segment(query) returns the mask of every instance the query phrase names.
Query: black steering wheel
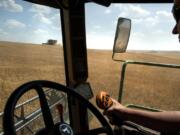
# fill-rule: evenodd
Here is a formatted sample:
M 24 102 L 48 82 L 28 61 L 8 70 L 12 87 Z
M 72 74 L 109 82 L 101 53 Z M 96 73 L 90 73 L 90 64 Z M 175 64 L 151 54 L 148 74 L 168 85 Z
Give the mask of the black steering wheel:
M 87 106 L 88 109 L 95 115 L 102 125 L 102 127 L 90 130 L 89 130 L 85 133 L 78 133 L 78 135 L 95 135 L 103 133 L 105 133 L 108 135 L 113 135 L 113 132 L 111 127 L 106 120 L 102 114 L 87 100 L 82 96 L 76 92 L 72 89 L 60 84 L 54 82 L 41 80 L 37 80 L 39 81 L 34 81 L 26 83 L 19 87 L 12 93 L 7 102 L 5 107 L 3 120 L 3 124 L 4 134 L 7 135 L 16 135 L 16 133 L 14 123 L 14 113 L 17 102 L 23 94 L 30 90 L 34 89 L 37 93 L 39 97 L 42 114 L 44 121 L 45 127 L 41 132 L 37 132 L 36 135 L 74 135 L 73 132 L 72 128 L 67 124 L 63 123 L 54 124 L 52 116 L 47 102 L 45 92 L 44 94 L 43 88 L 50 88 L 54 90 L 60 91 L 65 93 L 69 96 L 73 96 L 78 99 L 82 103 Z M 62 128 L 63 128 L 69 131 L 65 133 L 64 133 L 60 130 Z

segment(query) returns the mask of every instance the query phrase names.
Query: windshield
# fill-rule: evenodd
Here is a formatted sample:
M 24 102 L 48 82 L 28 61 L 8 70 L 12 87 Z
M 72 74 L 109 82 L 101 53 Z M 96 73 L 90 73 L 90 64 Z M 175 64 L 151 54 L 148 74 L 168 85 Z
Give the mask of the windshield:
M 60 20 L 59 10 L 42 6 L 37 5 L 22 1 L 11 1 L 1 0 L 0 3 L 0 66 L 0 87 L 1 95 L 0 108 L 0 112 L 2 112 L 7 99 L 12 92 L 18 87 L 24 83 L 29 81 L 36 80 L 49 80 L 65 84 L 64 61 L 61 37 L 61 33 Z
M 157 66 L 158 65 L 150 66 L 139 64 L 127 64 L 125 71 L 125 78 L 122 77 L 122 62 L 115 62 L 111 59 L 117 22 L 119 17 L 122 17 L 131 19 L 131 33 L 126 53 L 118 53 L 118 59 L 126 61 L 127 60 L 142 62 L 147 62 L 167 64 L 179 64 L 180 48 L 177 35 L 172 35 L 172 30 L 175 24 L 175 22 L 171 13 L 172 4 L 113 4 L 108 8 L 107 8 L 93 4 L 87 4 L 86 8 L 87 46 L 97 50 L 89 50 L 89 80 L 93 86 L 95 94 L 98 91 L 104 90 L 108 92 L 116 99 L 121 98 L 121 102 L 126 105 L 133 104 L 143 106 L 147 106 L 164 110 L 180 110 L 179 102 L 180 102 L 178 95 L 179 95 L 180 79 L 180 69 Z M 120 81 L 121 79 L 125 79 L 123 85 L 121 86 Z M 122 92 L 120 87 L 122 87 L 123 87 Z

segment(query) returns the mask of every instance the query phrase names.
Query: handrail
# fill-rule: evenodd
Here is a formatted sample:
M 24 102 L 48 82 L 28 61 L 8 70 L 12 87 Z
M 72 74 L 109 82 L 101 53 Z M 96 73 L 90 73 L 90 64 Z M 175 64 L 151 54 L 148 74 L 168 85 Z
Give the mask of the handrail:
M 160 112 L 164 110 L 162 110 L 150 107 L 140 105 L 134 104 L 128 104 L 124 106 L 127 106 L 125 107 L 136 109 L 144 110 L 154 112 Z
M 180 69 L 180 65 L 176 64 L 169 64 L 163 63 L 147 62 L 141 61 L 125 60 L 120 60 L 112 59 L 117 62 L 122 62 L 123 64 L 122 63 L 121 77 L 119 90 L 119 94 L 118 101 L 120 101 L 121 103 L 123 94 L 124 82 L 126 69 L 127 65 L 132 64 L 140 65 L 153 66 L 158 67 L 169 68 L 173 68 Z

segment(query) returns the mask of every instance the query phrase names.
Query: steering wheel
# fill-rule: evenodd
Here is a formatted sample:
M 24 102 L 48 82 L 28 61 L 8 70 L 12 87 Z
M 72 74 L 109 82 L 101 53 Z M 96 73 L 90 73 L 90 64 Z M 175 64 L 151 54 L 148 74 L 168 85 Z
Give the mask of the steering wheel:
M 78 133 L 78 135 L 95 135 L 103 133 L 105 133 L 108 135 L 113 135 L 113 131 L 111 127 L 102 114 L 87 100 L 82 96 L 76 92 L 72 89 L 60 84 L 54 82 L 41 80 L 37 80 L 39 81 L 33 81 L 26 83 L 19 87 L 12 93 L 7 102 L 5 107 L 3 120 L 3 124 L 4 134 L 7 135 L 16 135 L 16 133 L 14 123 L 14 115 L 15 107 L 18 101 L 22 95 L 30 90 L 34 89 L 37 93 L 39 97 L 40 105 L 44 122 L 45 126 L 41 131 L 36 133 L 36 135 L 74 135 L 73 130 L 70 125 L 61 122 L 59 123 L 54 124 L 52 116 L 47 102 L 45 93 L 43 92 L 43 88 L 50 88 L 54 90 L 63 92 L 67 94 L 68 96 L 72 96 L 76 98 L 83 104 L 95 115 L 102 125 L 102 127 L 90 130 L 89 130 L 85 133 Z

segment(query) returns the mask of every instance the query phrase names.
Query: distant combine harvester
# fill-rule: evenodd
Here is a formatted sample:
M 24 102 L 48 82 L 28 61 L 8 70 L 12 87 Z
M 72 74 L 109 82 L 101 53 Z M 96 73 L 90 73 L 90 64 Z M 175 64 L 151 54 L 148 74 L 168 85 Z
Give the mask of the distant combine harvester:
M 45 43 L 41 43 L 44 45 L 56 45 L 57 44 L 57 40 L 50 39 Z

